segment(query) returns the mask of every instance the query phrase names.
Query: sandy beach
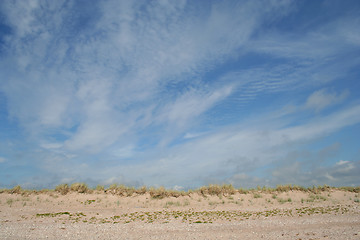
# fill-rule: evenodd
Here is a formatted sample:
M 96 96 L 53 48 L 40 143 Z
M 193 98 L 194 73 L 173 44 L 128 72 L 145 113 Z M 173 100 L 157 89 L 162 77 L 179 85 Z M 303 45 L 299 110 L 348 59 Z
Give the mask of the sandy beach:
M 203 195 L 196 192 L 184 196 L 155 199 L 148 193 L 142 194 L 134 194 L 128 197 L 96 191 L 92 193 L 78 193 L 72 192 L 65 195 L 55 192 L 23 194 L 0 193 L 0 239 L 360 239 L 360 223 L 359 194 L 336 189 L 316 193 L 296 191 L 266 193 L 259 191 L 221 195 Z

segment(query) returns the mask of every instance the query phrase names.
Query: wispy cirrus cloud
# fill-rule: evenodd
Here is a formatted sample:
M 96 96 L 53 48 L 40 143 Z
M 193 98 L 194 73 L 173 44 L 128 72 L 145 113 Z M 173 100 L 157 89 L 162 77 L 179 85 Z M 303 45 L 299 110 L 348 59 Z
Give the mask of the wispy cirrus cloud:
M 254 15 L 248 12 L 259 6 L 250 2 L 232 5 L 218 3 L 209 5 L 207 10 L 199 16 L 192 11 L 198 11 L 197 6 L 186 5 L 185 2 L 148 4 L 125 2 L 120 4 L 110 1 L 100 4 L 98 12 L 91 7 L 88 11 L 95 14 L 81 19 L 81 14 L 77 18 L 73 16 L 77 4 L 46 3 L 35 1 L 27 4 L 4 6 L 8 9 L 15 9 L 9 23 L 15 26 L 16 34 L 9 41 L 13 42 L 10 52 L 16 57 L 16 65 L 21 65 L 29 79 L 25 84 L 17 75 L 7 82 L 4 89 L 9 99 L 11 114 L 31 129 L 40 123 L 39 129 L 51 127 L 68 128 L 78 124 L 77 130 L 65 144 L 69 149 L 83 146 L 101 148 L 99 143 L 107 140 L 107 146 L 115 142 L 125 130 L 120 130 L 117 125 L 130 129 L 134 120 L 121 113 L 132 107 L 131 117 L 139 117 L 139 112 L 146 111 L 150 102 L 161 107 L 165 98 L 175 105 L 167 104 L 162 111 L 171 108 L 173 112 L 168 115 L 170 121 L 180 114 L 176 112 L 185 98 L 187 103 L 197 107 L 197 111 L 182 108 L 181 119 L 185 120 L 186 110 L 188 121 L 201 113 L 201 107 L 205 110 L 221 98 L 217 98 L 214 89 L 214 94 L 210 94 L 209 101 L 202 100 L 196 95 L 186 91 L 176 99 L 163 93 L 179 90 L 168 88 L 169 84 L 186 81 L 199 73 L 209 71 L 216 62 L 221 63 L 225 55 L 245 44 L 263 16 L 260 12 Z M 20 14 L 18 10 L 26 7 L 26 12 L 19 22 L 15 16 Z M 77 27 L 83 21 L 93 22 L 93 26 L 85 25 L 78 32 Z M 269 5 L 273 10 L 287 3 Z M 39 15 L 37 12 L 41 7 L 49 10 Z M 201 91 L 202 80 L 195 85 Z M 37 66 L 47 66 L 43 73 Z M 69 16 L 74 22 L 67 26 Z M 23 98 L 13 97 L 23 94 Z M 243 14 L 237 14 L 240 8 Z M 30 100 L 24 104 L 25 98 Z
M 332 18 L 321 15 L 321 21 L 311 26 L 313 15 L 300 19 L 302 13 L 309 14 L 306 5 L 290 1 L 226 1 L 222 2 L 158 1 L 106 1 L 84 4 L 80 1 L 67 1 L 47 2 L 34 0 L 25 2 L 17 1 L 0 3 L 4 23 L 10 30 L 1 37 L 0 94 L 6 98 L 4 125 L 13 124 L 22 135 L 19 139 L 5 139 L 8 144 L 15 144 L 20 150 L 7 150 L 5 158 L 15 160 L 2 162 L 9 167 L 20 166 L 30 169 L 30 158 L 36 172 L 57 176 L 58 181 L 82 179 L 91 182 L 122 182 L 177 185 L 229 179 L 233 176 L 245 177 L 244 172 L 231 170 L 249 166 L 249 171 L 271 164 L 286 155 L 285 146 L 322 138 L 358 123 L 357 106 L 352 88 L 346 85 L 354 82 L 354 68 L 359 64 L 356 23 L 360 20 L 356 14 L 337 14 Z M 329 9 L 326 3 L 320 3 L 319 9 Z M 261 181 L 262 177 L 248 176 L 255 181 Z M 335 85 L 344 78 L 347 84 Z M 9 149 L 3 142 L 0 149 Z M 18 146 L 21 137 L 23 148 Z
M 173 147 L 167 150 L 148 152 L 146 157 L 149 161 L 142 162 L 129 166 L 116 166 L 114 171 L 121 172 L 126 179 L 132 179 L 132 174 L 136 172 L 145 179 L 151 179 L 150 184 L 166 181 L 170 187 L 180 181 L 186 186 L 193 186 L 215 182 L 221 183 L 229 181 L 237 186 L 253 187 L 257 185 L 272 185 L 290 183 L 295 183 L 308 186 L 325 184 L 330 176 L 334 176 L 332 184 L 345 185 L 357 178 L 355 174 L 348 175 L 347 180 L 335 177 L 341 170 L 336 162 L 327 164 L 325 167 L 323 163 L 337 157 L 337 153 L 344 147 L 337 143 L 319 150 L 309 150 L 299 154 L 297 149 L 307 147 L 310 143 L 330 135 L 342 128 L 360 124 L 359 105 L 298 125 L 290 126 L 291 118 L 281 124 L 277 120 L 258 116 L 256 121 L 257 125 L 252 127 L 253 118 L 247 123 L 219 129 L 211 133 L 206 133 L 195 138 L 190 141 Z M 298 112 L 302 114 L 301 106 Z
M 317 113 L 330 105 L 336 104 L 342 101 L 349 95 L 349 91 L 344 91 L 341 93 L 337 94 L 333 92 L 330 92 L 324 89 L 322 89 L 315 92 L 309 96 L 306 102 L 305 107 L 311 109 L 315 110 Z

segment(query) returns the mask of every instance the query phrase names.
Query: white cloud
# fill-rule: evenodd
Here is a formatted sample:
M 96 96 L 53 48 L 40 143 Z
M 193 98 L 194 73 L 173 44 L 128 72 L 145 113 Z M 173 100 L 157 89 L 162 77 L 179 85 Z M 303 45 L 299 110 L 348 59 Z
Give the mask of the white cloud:
M 114 149 L 112 152 L 112 153 L 115 157 L 122 158 L 129 158 L 134 156 L 135 152 L 134 146 L 130 145 L 123 147 Z
M 202 184 L 206 184 L 210 181 L 217 181 L 222 182 L 226 181 L 235 182 L 245 176 L 249 181 L 248 186 L 255 187 L 249 183 L 257 185 L 269 184 L 285 184 L 279 180 L 281 176 L 286 176 L 282 179 L 292 183 L 317 184 L 324 181 L 319 178 L 315 182 L 311 182 L 311 177 L 317 171 L 304 173 L 301 169 L 302 163 L 295 163 L 277 171 L 273 176 L 273 180 L 269 179 L 267 182 L 261 177 L 251 175 L 257 169 L 267 165 L 276 163 L 281 159 L 285 159 L 288 153 L 300 146 L 324 137 L 343 128 L 360 122 L 359 105 L 349 109 L 339 111 L 315 121 L 296 126 L 289 126 L 286 122 L 282 127 L 278 127 L 275 119 L 271 124 L 266 118 L 258 117 L 263 120 L 258 122 L 259 126 L 251 128 L 244 124 L 218 129 L 211 133 L 191 139 L 187 142 L 175 146 L 167 150 L 156 148 L 145 153 L 146 156 L 136 155 L 139 160 L 145 157 L 146 161 L 140 161 L 135 164 L 125 166 L 121 165 L 109 167 L 105 172 L 107 177 L 120 172 L 125 179 L 138 179 L 134 176 L 141 176 L 141 179 L 146 179 L 147 184 L 152 185 L 165 182 L 168 187 L 174 186 L 178 182 L 183 182 L 182 186 L 190 186 Z M 337 151 L 339 146 L 335 144 L 334 146 L 321 150 L 315 158 L 325 160 L 334 153 L 325 153 L 331 151 Z M 330 172 L 334 179 L 341 170 Z M 341 180 L 337 179 L 333 184 L 340 184 Z M 261 129 L 262 121 L 267 123 Z M 322 169 L 321 176 L 325 176 Z M 304 155 L 305 160 L 308 155 Z
M 360 23 L 360 18 L 358 15 L 354 16 L 350 13 L 349 15 L 343 18 L 339 19 L 329 26 L 328 27 L 328 31 L 330 32 L 334 32 L 338 37 L 339 41 L 343 41 L 344 39 L 347 44 L 356 45 L 360 46 L 360 31 L 354 31 L 356 28 Z
M 5 3 L 5 7 L 9 14 L 7 15 L 8 20 L 16 30 L 18 36 L 22 37 L 23 36 L 30 33 L 35 30 L 33 24 L 34 22 L 34 18 L 33 11 L 39 7 L 39 1 L 35 0 L 31 0 L 33 1 L 20 2 L 22 1 L 12 2 L 7 2 Z
M 172 189 L 176 190 L 177 191 L 183 191 L 184 189 L 184 187 L 183 186 L 175 185 L 175 187 L 174 185 Z
M 307 186 L 323 184 L 340 185 L 347 185 L 352 182 L 357 181 L 355 171 L 360 169 L 355 163 L 348 161 L 339 161 L 328 167 L 322 167 L 322 162 L 330 156 L 335 156 L 339 149 L 339 144 L 332 145 L 318 151 L 317 155 L 305 153 L 290 155 L 296 148 L 335 132 L 340 129 L 360 122 L 359 106 L 339 111 L 332 114 L 305 124 L 296 126 L 289 126 L 285 123 L 282 127 L 277 126 L 276 119 L 271 120 L 275 123 L 269 123 L 267 118 L 258 117 L 263 120 L 257 122 L 261 125 L 261 121 L 266 122 L 263 127 L 249 128 L 246 124 L 236 125 L 232 127 L 220 128 L 211 133 L 191 139 L 187 142 L 168 149 L 155 148 L 142 154 L 134 153 L 131 146 L 120 148 L 120 156 L 131 155 L 140 160 L 133 164 L 128 164 L 103 162 L 104 166 L 101 171 L 87 168 L 74 167 L 74 163 L 64 167 L 61 161 L 62 168 L 64 173 L 76 179 L 84 179 L 89 173 L 93 178 L 108 184 L 117 182 L 138 185 L 145 180 L 147 185 L 165 185 L 169 187 L 175 186 L 180 181 L 184 187 L 191 187 L 212 182 L 229 182 L 241 187 L 254 187 L 258 185 L 265 185 L 274 186 L 278 184 L 293 183 Z M 260 168 L 286 159 L 290 162 L 273 171 L 272 177 L 267 176 L 263 177 L 254 176 L 253 172 Z M 54 171 L 59 172 L 59 167 L 54 166 Z M 69 166 L 77 171 L 66 170 Z M 314 164 L 309 172 L 309 164 Z M 326 127 L 322 127 L 323 123 L 328 123 Z M 308 159 L 308 163 L 302 163 Z
M 316 91 L 309 96 L 306 103 L 305 107 L 311 109 L 312 109 L 317 112 L 321 111 L 329 106 L 340 103 L 341 102 L 349 95 L 349 91 L 344 91 L 338 94 L 334 93 L 336 92 L 331 92 L 325 89 L 321 89 L 321 90 Z
M 327 116 L 317 118 L 317 119 L 305 124 L 287 128 L 286 129 L 282 129 L 277 132 L 277 136 L 278 140 L 283 139 L 284 142 L 291 141 L 306 140 L 323 136 L 338 130 L 344 127 L 359 123 L 360 121 L 360 105 L 355 105 L 355 106 L 335 112 Z
M 62 147 L 64 145 L 61 143 L 44 143 L 40 145 L 42 148 L 49 149 L 58 149 Z
M 305 186 L 322 185 L 326 184 L 333 186 L 348 186 L 355 182 L 359 181 L 358 173 L 360 169 L 360 162 L 340 161 L 334 164 L 329 166 L 323 166 L 323 162 L 316 158 L 312 160 L 310 158 L 306 161 L 296 161 L 288 159 L 288 163 L 284 162 L 284 164 L 277 169 L 272 172 L 273 177 L 272 181 L 272 185 L 289 183 L 301 185 Z M 344 162 L 339 165 L 339 162 Z M 310 168 L 312 170 L 307 170 Z
M 176 126 L 181 128 L 182 126 L 191 122 L 191 120 L 201 115 L 209 109 L 215 104 L 219 102 L 229 96 L 232 92 L 233 86 L 225 86 L 219 89 L 214 89 L 210 92 L 205 91 L 191 90 L 183 94 L 179 97 L 172 103 L 167 104 L 161 111 L 158 115 L 160 120 L 160 121 L 164 121 L 170 124 L 175 124 Z
M 261 11 L 255 15 L 247 13 L 257 8 L 258 4 L 248 3 L 231 6 L 224 3 L 216 3 L 200 15 L 194 13 L 192 7 L 181 1 L 149 4 L 111 1 L 99 3 L 101 10 L 99 16 L 94 16 L 95 25 L 91 28 L 82 27 L 81 31 L 73 32 L 77 19 L 71 25 L 67 25 L 67 20 L 74 10 L 72 5 L 54 4 L 46 4 L 35 1 L 28 7 L 18 2 L 6 7 L 11 13 L 6 21 L 19 30 L 8 39 L 10 57 L 7 58 L 10 67 L 7 71 L 8 79 L 2 87 L 9 101 L 9 111 L 25 128 L 41 138 L 42 134 L 53 128 L 72 129 L 76 126 L 77 130 L 64 143 L 68 150 L 82 149 L 86 148 L 99 151 L 119 140 L 125 132 L 132 131 L 137 118 L 154 106 L 158 108 L 164 125 L 186 126 L 220 101 L 228 97 L 232 91 L 232 86 L 219 87 L 211 85 L 209 90 L 201 80 L 194 85 L 197 90 L 174 96 L 169 91 L 167 86 L 181 82 L 190 82 L 197 74 L 208 71 L 217 63 L 221 63 L 225 56 L 245 44 L 262 19 Z M 286 5 L 285 3 L 269 4 L 270 11 Z M 41 9 L 49 9 L 42 15 L 36 14 Z M 160 118 L 151 114 L 152 118 L 146 124 Z M 164 101 L 170 102 L 163 109 Z M 66 38 L 69 33 L 73 38 Z M 238 14 L 239 8 L 243 14 Z M 132 113 L 128 115 L 130 107 Z M 187 129 L 183 127 L 179 132 Z M 26 10 L 24 14 L 20 9 Z M 185 7 L 190 7 L 190 12 Z M 23 71 L 19 71 L 19 65 Z M 135 126 L 141 128 L 147 126 Z
M 349 161 L 348 161 L 341 160 L 337 162 L 336 165 L 339 166 L 344 165 L 350 163 Z
M 335 174 L 337 173 L 341 173 L 346 174 L 346 173 L 351 171 L 355 169 L 356 168 L 354 163 L 349 161 L 343 161 L 341 160 L 335 164 L 336 167 Z
M 119 124 L 110 119 L 105 118 L 101 118 L 94 121 L 87 121 L 82 124 L 71 138 L 65 141 L 65 148 L 74 151 L 80 150 L 92 153 L 96 153 L 100 151 L 109 146 L 117 140 L 119 136 L 123 134 L 127 130 Z
M 199 137 L 205 134 L 206 133 L 190 133 L 192 132 L 188 133 L 190 132 L 187 133 L 184 135 L 184 139 L 190 139 Z
M 342 128 L 360 122 L 360 108 L 357 104 L 323 116 L 321 111 L 344 101 L 349 92 L 323 89 L 323 85 L 347 74 L 349 69 L 359 64 L 359 59 L 347 56 L 357 45 L 357 17 L 352 24 L 350 19 L 335 21 L 326 26 L 303 32 L 299 35 L 271 27 L 264 29 L 296 9 L 291 1 L 192 2 L 180 1 L 115 1 L 96 2 L 85 10 L 92 13 L 81 17 L 76 3 L 29 1 L 16 1 L 3 3 L 5 22 L 15 31 L 4 38 L 4 50 L 1 54 L 0 90 L 5 94 L 10 119 L 19 124 L 27 141 L 40 148 L 38 155 L 47 165 L 43 168 L 52 173 L 68 174 L 68 180 L 83 179 L 92 171 L 96 179 L 107 179 L 106 183 L 117 181 L 143 181 L 135 178 L 141 176 L 152 184 L 167 183 L 173 187 L 186 178 L 189 185 L 193 181 L 206 181 L 211 174 L 224 179 L 232 174 L 233 179 L 248 179 L 254 182 L 264 180 L 250 175 L 246 172 L 273 162 L 285 156 L 288 148 L 333 133 Z M 312 93 L 304 105 L 295 106 L 296 100 L 265 119 L 261 113 L 249 120 L 244 119 L 247 114 L 258 114 L 257 104 L 251 105 L 253 101 L 272 94 L 306 91 L 315 87 L 320 90 Z M 296 116 L 303 109 L 310 109 L 319 113 L 317 120 L 308 119 L 294 125 L 289 116 Z M 100 172 L 83 162 L 96 162 L 95 157 L 112 164 Z M 123 157 L 134 161 L 123 166 Z M 79 165 L 79 174 L 74 171 L 73 164 Z M 232 126 L 222 120 L 229 116 Z M 327 174 L 337 180 L 333 171 Z M 345 56 L 341 62 L 337 61 L 339 56 Z M 217 119 L 223 126 L 213 124 Z M 249 110 L 248 106 L 254 106 L 253 113 Z M 295 171 L 296 164 L 288 167 Z
M 358 45 L 359 31 L 355 30 L 357 25 L 360 21 L 360 18 L 356 15 L 350 14 L 346 16 L 334 18 L 326 23 L 317 25 L 312 28 L 308 28 L 307 26 L 294 26 L 294 31 L 286 32 L 281 31 L 275 28 L 271 31 L 265 30 L 259 34 L 259 37 L 250 43 L 254 51 L 269 53 L 276 56 L 288 58 L 295 58 L 301 61 L 306 60 L 310 61 L 314 60 L 317 61 L 321 60 L 325 62 L 331 61 L 333 56 L 341 55 L 345 52 L 350 53 L 354 45 Z

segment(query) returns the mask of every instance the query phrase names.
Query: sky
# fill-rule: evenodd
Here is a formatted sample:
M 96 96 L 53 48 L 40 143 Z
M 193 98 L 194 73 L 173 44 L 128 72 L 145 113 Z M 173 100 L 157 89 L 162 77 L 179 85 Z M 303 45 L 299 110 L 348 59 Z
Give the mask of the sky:
M 237 187 L 275 186 L 279 184 L 349 186 L 360 186 L 360 2 L 356 0 L 306 0 L 192 1 L 178 0 L 140 1 L 110 0 L 98 1 L 82 0 L 76 1 L 0 0 L 0 187 L 9 188 L 19 184 L 24 188 L 51 188 L 62 183 L 85 182 L 90 186 L 109 185 L 115 183 L 138 187 L 143 185 L 181 190 L 211 184 L 232 184 Z

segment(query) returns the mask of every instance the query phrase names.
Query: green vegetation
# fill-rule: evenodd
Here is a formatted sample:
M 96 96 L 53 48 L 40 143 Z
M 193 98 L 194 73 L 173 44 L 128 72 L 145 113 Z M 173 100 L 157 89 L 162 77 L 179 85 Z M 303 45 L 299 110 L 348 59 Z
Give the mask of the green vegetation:
M 61 212 L 57 213 L 50 213 L 36 214 L 37 217 L 55 217 L 61 215 L 72 215 L 68 212 Z
M 282 204 L 288 202 L 292 202 L 292 199 L 290 198 L 285 199 L 279 198 L 277 198 L 277 201 Z
M 210 224 L 219 221 L 240 221 L 250 219 L 266 218 L 276 216 L 300 216 L 307 215 L 330 214 L 343 214 L 349 211 L 348 207 L 338 206 L 330 206 L 326 207 L 305 207 L 293 209 L 276 209 L 261 211 L 238 211 L 234 210 L 226 211 L 194 211 L 190 210 L 184 211 L 170 211 L 166 210 L 162 211 L 146 212 L 138 212 L 124 213 L 120 215 L 116 215 L 109 217 L 102 218 L 98 216 L 94 216 L 88 217 L 82 213 L 59 212 L 55 213 L 40 213 L 36 214 L 36 217 L 48 217 L 57 218 L 60 220 L 69 220 L 73 222 L 96 223 L 104 224 L 109 223 L 114 224 L 119 223 L 128 224 L 126 223 L 137 222 L 152 223 L 155 221 L 163 223 L 167 223 L 174 221 L 191 224 L 200 223 L 208 223 Z
M 317 200 L 326 201 L 327 199 L 327 198 L 321 195 L 315 194 L 310 194 L 308 200 L 307 198 L 306 202 L 315 202 Z
M 172 206 L 176 206 L 177 207 L 181 206 L 181 203 L 179 201 L 175 202 L 171 201 L 170 201 L 166 202 L 166 203 L 164 207 L 167 208 Z
M 258 193 L 254 193 L 253 197 L 256 198 L 262 198 L 262 195 Z
M 90 205 L 90 204 L 95 202 L 97 200 L 86 200 L 84 203 L 84 205 Z
M 11 198 L 9 200 L 8 198 L 6 202 L 11 208 L 11 206 L 13 203 L 13 199 Z

